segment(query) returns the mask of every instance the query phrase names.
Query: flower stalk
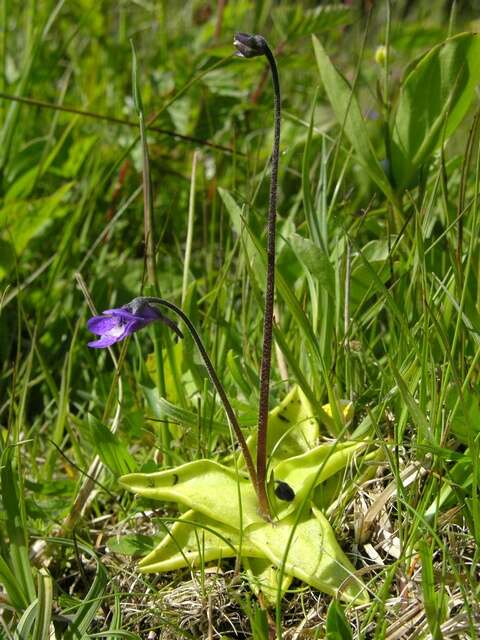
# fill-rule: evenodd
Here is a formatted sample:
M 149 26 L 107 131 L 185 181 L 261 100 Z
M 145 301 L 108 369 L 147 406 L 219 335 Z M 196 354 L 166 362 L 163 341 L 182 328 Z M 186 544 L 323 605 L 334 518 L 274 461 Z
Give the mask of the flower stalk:
M 273 54 L 265 39 L 261 36 L 241 33 L 236 33 L 234 41 L 238 56 L 248 58 L 264 55 L 267 59 L 270 67 L 274 92 L 274 137 L 271 161 L 271 171 L 267 225 L 267 270 L 264 309 L 263 342 L 262 356 L 260 372 L 260 392 L 258 412 L 257 463 L 257 494 L 259 498 L 259 509 L 263 519 L 270 519 L 270 511 L 266 489 L 267 438 L 268 426 L 270 379 L 273 336 L 274 299 L 275 285 L 275 264 L 276 218 L 281 113 L 281 99 L 279 77 L 276 62 Z

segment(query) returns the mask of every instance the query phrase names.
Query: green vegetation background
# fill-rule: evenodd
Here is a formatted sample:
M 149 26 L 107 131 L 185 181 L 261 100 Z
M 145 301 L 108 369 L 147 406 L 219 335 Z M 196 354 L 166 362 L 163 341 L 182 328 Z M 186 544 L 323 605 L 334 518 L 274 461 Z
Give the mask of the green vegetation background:
M 263 33 L 277 54 L 283 94 L 282 149 L 280 168 L 278 267 L 285 286 L 304 310 L 322 357 L 312 351 L 308 332 L 285 293 L 278 295 L 277 338 L 280 353 L 275 361 L 271 403 L 275 407 L 295 382 L 321 402 L 328 399 L 322 360 L 337 396 L 354 401 L 355 415 L 351 428 L 386 446 L 376 485 L 362 487 L 362 501 L 354 491 L 330 519 L 346 551 L 366 552 L 354 531 L 360 503 L 367 509 L 388 485 L 396 490 L 384 514 L 401 547 L 397 558 L 373 542 L 382 564 L 372 584 L 375 604 L 352 618 L 358 637 L 384 637 L 402 610 L 384 618 L 385 602 L 397 603 L 405 583 L 423 615 L 423 633 L 441 639 L 440 625 L 457 618 L 473 634 L 478 627 L 478 545 L 480 537 L 480 504 L 478 498 L 479 358 L 478 129 L 478 97 L 453 137 L 424 165 L 418 184 L 402 191 L 400 208 L 388 201 L 371 180 L 338 123 L 321 82 L 311 38 L 315 34 L 338 69 L 355 87 L 367 131 L 379 160 L 386 158 L 384 120 L 392 117 L 405 69 L 415 58 L 450 35 L 476 29 L 474 3 L 394 2 L 388 19 L 387 3 L 348 3 L 320 11 L 314 2 L 67 2 L 1 0 L 0 68 L 0 411 L 3 509 L 0 524 L 0 573 L 8 606 L 2 609 L 0 632 L 10 639 L 29 604 L 41 596 L 57 616 L 59 628 L 75 615 L 85 636 L 114 627 L 146 638 L 147 629 L 180 634 L 178 612 L 151 611 L 159 585 L 166 592 L 191 579 L 188 573 L 137 582 L 128 544 L 108 552 L 105 542 L 120 533 L 157 535 L 158 524 L 131 519 L 140 508 L 119 487 L 115 468 L 103 471 L 86 513 L 64 539 L 28 560 L 33 544 L 58 532 L 74 506 L 84 474 L 99 451 L 94 420 L 108 424 L 113 416 L 114 369 L 108 355 L 87 349 L 89 308 L 74 276 L 79 271 L 98 310 L 119 306 L 141 293 L 144 274 L 142 159 L 132 93 L 130 37 L 134 40 L 145 117 L 157 116 L 148 136 L 153 190 L 158 276 L 162 295 L 183 304 L 198 325 L 247 430 L 255 424 L 261 339 L 261 264 L 242 225 L 246 219 L 255 236 L 263 241 L 272 128 L 272 93 L 265 65 L 232 58 L 232 37 L 237 30 Z M 227 453 L 230 443 L 224 419 L 188 340 L 183 350 L 157 328 L 132 339 L 121 368 L 124 390 L 118 434 L 123 458 L 142 469 Z M 231 608 L 243 637 L 264 633 L 248 594 L 233 597 Z M 194 234 L 186 289 L 183 283 L 193 152 L 198 154 L 193 215 Z M 285 635 L 303 620 L 304 592 L 285 604 Z M 325 606 L 308 626 L 322 638 Z M 152 343 L 161 344 L 164 367 L 160 382 Z M 163 426 L 174 417 L 172 405 L 181 411 L 183 426 Z M 382 50 L 388 32 L 389 49 L 387 76 Z M 133 551 L 138 552 L 141 539 L 150 550 L 150 537 L 136 537 Z M 413 482 L 405 482 L 405 471 L 420 469 Z M 96 583 L 95 606 L 84 595 Z M 161 404 L 155 382 L 171 405 Z M 315 224 L 321 241 L 315 249 Z M 53 580 L 38 570 L 44 564 Z

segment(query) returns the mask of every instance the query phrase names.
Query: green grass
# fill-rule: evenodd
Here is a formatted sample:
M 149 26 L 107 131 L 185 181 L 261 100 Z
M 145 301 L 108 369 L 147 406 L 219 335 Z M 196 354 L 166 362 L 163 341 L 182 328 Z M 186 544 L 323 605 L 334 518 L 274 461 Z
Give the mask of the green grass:
M 480 512 L 479 487 L 480 258 L 478 198 L 480 175 L 478 98 L 464 111 L 452 136 L 445 129 L 452 112 L 448 107 L 419 161 L 397 172 L 406 183 L 394 185 L 372 160 L 392 155 L 384 123 L 393 119 L 405 70 L 418 56 L 454 34 L 475 30 L 473 3 L 459 2 L 451 12 L 428 2 L 378 4 L 369 19 L 360 6 L 296 15 L 289 3 L 249 2 L 211 3 L 1 1 L 0 172 L 0 425 L 1 429 L 0 594 L 0 638 L 256 638 L 348 638 L 413 638 L 475 638 L 480 635 L 479 584 Z M 371 457 L 323 484 L 316 498 L 371 595 L 369 606 L 343 605 L 296 580 L 275 607 L 255 596 L 245 568 L 230 560 L 162 574 L 140 575 L 137 562 L 156 545 L 179 515 L 175 505 L 134 497 L 117 482 L 128 471 L 151 471 L 203 458 L 224 462 L 233 451 L 227 423 L 190 338 L 176 343 L 165 327 L 150 326 L 110 354 L 88 349 L 86 321 L 93 311 L 119 306 L 154 287 L 146 272 L 142 183 L 151 181 L 156 267 L 160 295 L 181 305 L 200 331 L 247 436 L 256 424 L 262 331 L 265 224 L 272 129 L 272 93 L 263 62 L 233 59 L 232 36 L 238 30 L 262 33 L 276 51 L 283 93 L 277 257 L 276 341 L 270 402 L 273 409 L 297 383 L 315 408 L 324 434 L 369 440 Z M 339 416 L 326 417 L 321 406 L 338 398 L 353 401 L 354 416 L 345 433 Z M 423 80 L 412 88 L 417 110 L 431 98 Z M 131 37 L 134 41 L 140 102 L 133 97 Z M 365 129 L 355 129 L 352 83 Z M 336 108 L 328 78 L 347 99 Z M 322 50 L 350 83 L 346 86 L 324 60 Z M 412 148 L 421 147 L 421 118 L 413 111 L 418 127 Z M 139 114 L 149 129 L 141 145 Z M 147 142 L 150 168 L 141 175 Z M 376 49 L 388 43 L 386 60 Z

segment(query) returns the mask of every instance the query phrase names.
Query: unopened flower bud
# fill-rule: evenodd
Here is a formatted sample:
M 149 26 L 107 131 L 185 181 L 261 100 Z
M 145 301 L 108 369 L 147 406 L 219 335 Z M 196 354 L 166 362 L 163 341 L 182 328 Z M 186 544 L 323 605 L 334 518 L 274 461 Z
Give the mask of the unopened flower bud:
M 239 32 L 234 34 L 234 41 L 233 43 L 237 50 L 236 55 L 240 57 L 249 58 L 265 55 L 267 48 L 266 40 L 260 35 L 255 35 Z

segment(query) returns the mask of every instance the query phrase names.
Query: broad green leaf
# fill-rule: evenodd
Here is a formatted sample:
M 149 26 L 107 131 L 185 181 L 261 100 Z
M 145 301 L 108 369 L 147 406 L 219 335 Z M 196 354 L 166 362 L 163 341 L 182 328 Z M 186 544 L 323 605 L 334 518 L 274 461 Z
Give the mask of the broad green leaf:
M 392 169 L 397 188 L 403 188 L 414 184 L 418 169 L 426 162 L 433 151 L 454 132 L 465 116 L 475 94 L 476 87 L 480 79 L 480 34 L 464 33 L 449 39 L 433 48 L 412 66 L 401 88 L 398 106 L 392 128 Z
M 53 220 L 65 216 L 69 210 L 64 202 L 74 183 L 70 182 L 65 184 L 52 194 L 44 198 L 21 200 L 10 202 L 4 208 L 0 209 L 0 229 L 8 228 L 8 236 L 12 241 L 16 252 L 21 253 L 33 237 L 39 235 L 46 230 Z
M 237 529 L 259 521 L 256 496 L 250 481 L 244 476 L 211 460 L 197 460 L 166 471 L 155 473 L 140 473 L 127 475 L 120 478 L 120 484 L 129 490 L 148 498 L 173 502 L 179 502 L 223 524 Z M 238 503 L 241 496 L 241 505 Z
M 279 572 L 277 567 L 272 564 L 270 560 L 262 557 L 251 557 L 243 559 L 243 563 L 246 569 L 246 573 L 252 590 L 257 596 L 260 591 L 269 604 L 275 605 L 278 596 L 279 582 Z M 292 581 L 292 576 L 286 573 L 283 576 L 280 588 L 282 595 L 288 590 Z
M 301 263 L 329 294 L 334 299 L 336 290 L 335 283 L 335 272 L 327 254 L 316 244 L 310 240 L 297 234 L 294 234 L 288 238 L 294 252 Z
M 47 640 L 50 636 L 49 632 L 52 614 L 53 592 L 53 579 L 45 568 L 41 568 L 39 572 L 38 581 L 38 612 L 36 618 L 32 636 L 32 640 Z
M 353 303 L 358 304 L 363 301 L 366 295 L 370 296 L 377 292 L 382 290 L 383 286 L 390 276 L 389 259 L 390 250 L 395 238 L 393 237 L 390 242 L 383 239 L 370 241 L 362 248 L 361 253 L 354 256 L 351 265 L 350 298 Z M 372 270 L 376 273 L 376 278 L 372 278 Z
M 160 544 L 138 564 L 142 572 L 147 573 L 171 571 L 186 566 L 197 566 L 202 563 L 237 556 L 240 551 L 240 537 L 238 531 L 221 523 L 193 510 L 189 510 L 181 516 L 164 538 Z M 251 556 L 261 555 L 260 551 L 243 537 L 241 548 L 241 554 Z
M 336 117 L 339 123 L 356 152 L 358 159 L 372 179 L 380 188 L 389 199 L 396 199 L 387 177 L 378 160 L 371 144 L 359 105 L 351 87 L 345 79 L 334 66 L 320 42 L 316 37 L 312 36 L 313 45 L 320 74 L 324 87 Z
M 27 604 L 32 602 L 36 595 L 29 555 L 28 542 L 28 531 L 22 506 L 23 498 L 20 491 L 18 472 L 14 469 L 11 461 L 7 455 L 1 473 L 1 490 L 2 502 L 6 523 L 6 530 L 9 540 L 8 550 L 10 563 L 15 580 L 14 588 L 14 593 L 21 591 L 23 601 Z M 3 573 L 8 574 L 5 564 Z
M 297 524 L 297 514 L 295 513 L 272 525 L 266 523 L 252 524 L 245 532 L 247 538 L 253 543 L 279 568 L 283 566 L 287 573 L 324 592 L 347 601 L 355 600 L 359 603 L 368 601 L 364 585 L 354 575 L 355 570 L 337 543 L 333 530 L 327 520 L 320 512 L 316 512 L 315 517 L 303 516 Z
M 38 614 L 38 599 L 33 600 L 24 612 L 19 621 L 12 640 L 24 640 L 31 637 L 33 627 Z
M 278 461 L 306 452 L 316 444 L 319 434 L 319 429 L 314 410 L 305 395 L 296 384 L 278 406 L 269 412 L 267 440 L 267 452 L 270 456 L 270 463 L 274 465 Z M 248 440 L 249 447 L 253 454 L 256 450 L 257 435 L 255 432 Z
M 241 554 L 247 557 L 264 557 L 279 568 L 283 565 L 285 550 L 289 549 L 284 568 L 286 574 L 292 575 L 321 590 L 348 600 L 358 597 L 363 601 L 366 597 L 360 594 L 363 587 L 354 577 L 340 593 L 340 588 L 353 573 L 353 569 L 337 543 L 332 529 L 322 514 L 316 512 L 316 517 L 304 517 L 296 527 L 296 513 L 273 524 L 261 522 L 257 516 L 255 522 L 243 530 Z M 181 518 L 172 529 L 172 536 L 166 536 L 159 546 L 140 563 L 143 572 L 167 571 L 195 563 L 236 555 L 232 546 L 238 551 L 238 530 L 225 524 L 225 514 L 238 526 L 238 508 L 231 513 L 228 493 L 221 489 L 217 490 L 216 514 L 215 519 L 190 511 Z M 142 495 L 155 496 L 139 487 L 140 481 L 129 483 Z M 191 517 L 202 527 L 197 527 L 187 524 Z M 185 492 L 183 492 L 179 499 L 185 503 Z M 208 506 L 209 496 L 203 496 Z M 207 509 L 198 501 L 204 513 Z M 219 526 L 220 514 L 224 523 Z M 222 496 L 220 510 L 218 496 Z M 199 485 L 203 476 L 198 476 Z M 158 498 L 165 499 L 165 493 Z
M 166 471 L 148 474 L 130 474 L 120 479 L 121 484 L 130 490 L 148 498 L 182 503 L 192 510 L 182 516 L 172 528 L 172 534 L 165 537 L 157 548 L 142 561 L 142 571 L 162 571 L 239 554 L 245 557 L 261 557 L 267 559 L 286 574 L 294 576 L 321 590 L 348 600 L 358 599 L 365 602 L 362 583 L 355 579 L 347 580 L 354 570 L 336 542 L 330 526 L 322 514 L 314 509 L 315 517 L 304 515 L 297 524 L 297 513 L 292 514 L 272 524 L 263 522 L 257 514 L 256 496 L 250 482 L 233 471 L 209 460 L 200 460 Z M 335 458 L 333 453 L 330 471 L 335 473 L 345 462 L 345 455 Z M 320 474 L 313 464 L 319 461 L 311 461 L 315 477 Z M 241 542 L 238 535 L 241 529 L 242 535 Z M 327 458 L 325 468 L 331 461 Z M 288 558 L 283 557 L 288 549 Z M 190 518 L 196 520 L 192 526 Z
M 196 429 L 198 426 L 198 415 L 194 412 L 176 405 L 161 397 L 160 396 L 157 388 L 153 388 L 143 387 L 148 404 L 155 418 L 162 420 L 168 419 L 183 426 Z M 229 428 L 227 423 L 212 419 L 209 423 L 214 431 L 221 433 L 228 433 Z
M 160 542 L 161 536 L 155 537 L 150 535 L 134 534 L 119 537 L 115 536 L 108 539 L 106 545 L 109 551 L 115 553 L 134 557 L 136 556 L 140 556 L 153 550 L 156 544 Z
M 104 425 L 91 414 L 88 414 L 88 420 L 91 433 L 92 441 L 101 460 L 115 475 L 120 475 L 133 471 L 137 466 L 135 460 L 129 452 L 127 446 L 113 433 Z
M 348 624 L 341 606 L 337 600 L 332 600 L 328 609 L 326 624 L 326 640 L 352 640 L 353 638 L 351 628 Z

